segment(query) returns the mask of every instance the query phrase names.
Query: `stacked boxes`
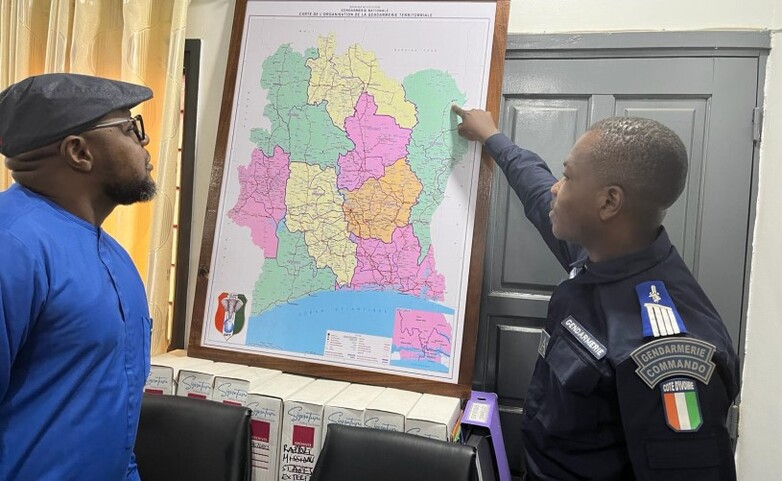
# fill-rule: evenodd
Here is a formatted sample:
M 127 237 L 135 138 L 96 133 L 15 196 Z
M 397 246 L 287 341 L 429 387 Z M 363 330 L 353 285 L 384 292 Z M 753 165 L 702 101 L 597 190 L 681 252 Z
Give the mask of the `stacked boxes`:
M 241 406 L 245 406 L 247 401 L 248 392 L 252 389 L 265 383 L 277 376 L 283 373 L 278 370 L 273 370 L 256 367 L 242 367 L 224 374 L 219 374 L 215 376 L 211 399 L 218 402 Z
M 381 387 L 357 384 L 352 384 L 327 403 L 324 410 L 324 416 L 322 432 L 322 443 L 325 439 L 328 425 L 333 423 L 345 425 L 362 427 L 364 424 L 364 415 L 367 405 L 381 395 L 386 388 Z
M 284 414 L 283 418 L 279 470 L 279 481 L 308 481 L 311 475 L 321 448 L 321 441 L 323 425 L 323 416 L 326 404 L 339 393 L 348 387 L 349 383 L 322 379 L 317 379 L 294 394 L 284 403 Z
M 391 388 L 387 388 L 382 394 L 368 404 L 365 411 L 364 422 L 365 427 L 394 431 L 405 432 L 405 420 L 407 415 L 416 403 L 418 402 L 422 395 L 419 393 Z
M 215 376 L 246 368 L 246 366 L 219 362 L 214 363 L 187 367 L 180 368 L 179 372 L 176 393 L 177 396 L 188 397 L 202 399 L 211 399 Z
M 172 395 L 176 393 L 176 382 L 179 371 L 183 368 L 190 368 L 207 364 L 213 364 L 213 361 L 204 359 L 166 355 L 162 355 L 151 358 L 150 372 L 144 387 L 144 392 L 152 394 L 159 394 Z
M 452 434 L 461 413 L 461 399 L 429 394 L 423 394 L 420 399 L 408 414 L 405 425 L 405 432 L 444 441 L 452 441 Z
M 403 432 L 450 442 L 461 411 L 461 399 L 387 388 L 287 374 L 280 371 L 187 357 L 185 350 L 152 357 L 151 369 L 144 392 L 192 397 L 248 407 L 252 413 L 252 480 L 257 481 L 309 481 L 325 438 L 328 425 L 333 423 Z
M 259 386 L 249 389 L 246 406 L 252 410 L 251 430 L 252 434 L 252 480 L 257 481 L 270 481 L 278 479 L 279 451 L 284 403 L 295 393 L 314 381 L 312 378 L 283 373 L 282 375 L 275 377 Z

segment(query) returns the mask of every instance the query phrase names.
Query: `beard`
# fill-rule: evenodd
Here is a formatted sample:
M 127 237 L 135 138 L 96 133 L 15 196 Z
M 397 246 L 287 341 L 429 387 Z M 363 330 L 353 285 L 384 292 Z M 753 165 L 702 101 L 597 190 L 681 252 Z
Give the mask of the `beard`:
M 139 202 L 145 202 L 153 199 L 156 193 L 156 185 L 154 181 L 151 177 L 146 177 L 145 179 L 121 184 L 109 184 L 105 185 L 105 192 L 108 197 L 119 205 L 130 205 Z

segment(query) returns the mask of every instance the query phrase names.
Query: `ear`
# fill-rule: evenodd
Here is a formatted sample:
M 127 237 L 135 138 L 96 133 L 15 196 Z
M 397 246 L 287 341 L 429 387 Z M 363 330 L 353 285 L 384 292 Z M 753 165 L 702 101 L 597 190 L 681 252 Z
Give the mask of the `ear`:
M 623 207 L 625 200 L 625 193 L 622 187 L 615 185 L 609 185 L 611 186 L 604 187 L 600 195 L 600 209 L 599 213 L 601 220 L 606 221 L 610 220 L 617 216 Z
M 69 166 L 76 171 L 86 173 L 91 172 L 93 168 L 93 157 L 85 139 L 81 136 L 75 135 L 70 135 L 61 141 L 59 148 L 59 152 Z

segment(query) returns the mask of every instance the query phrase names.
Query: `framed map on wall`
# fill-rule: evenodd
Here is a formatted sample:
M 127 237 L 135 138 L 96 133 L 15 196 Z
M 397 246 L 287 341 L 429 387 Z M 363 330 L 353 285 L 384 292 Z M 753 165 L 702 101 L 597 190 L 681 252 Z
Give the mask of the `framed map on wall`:
M 508 2 L 345 2 L 237 1 L 206 219 L 189 348 L 192 355 L 275 368 L 302 374 L 466 396 L 470 387 L 477 329 L 491 161 L 481 158 L 480 146 L 457 136 L 458 118 L 450 109 L 453 103 L 472 108 L 498 105 Z

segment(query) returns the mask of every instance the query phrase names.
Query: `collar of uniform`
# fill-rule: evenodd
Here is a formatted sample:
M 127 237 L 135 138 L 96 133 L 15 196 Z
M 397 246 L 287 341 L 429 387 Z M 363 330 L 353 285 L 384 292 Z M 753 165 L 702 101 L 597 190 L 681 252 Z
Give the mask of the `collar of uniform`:
M 673 247 L 665 229 L 661 227 L 660 233 L 654 242 L 644 249 L 628 255 L 602 262 L 591 262 L 586 258 L 580 259 L 572 264 L 571 267 L 583 267 L 583 273 L 575 278 L 579 281 L 587 283 L 600 283 L 616 281 L 626 278 L 643 271 L 657 264 L 667 257 Z

